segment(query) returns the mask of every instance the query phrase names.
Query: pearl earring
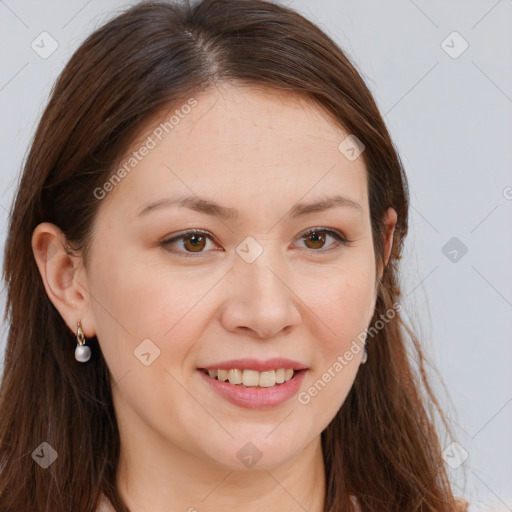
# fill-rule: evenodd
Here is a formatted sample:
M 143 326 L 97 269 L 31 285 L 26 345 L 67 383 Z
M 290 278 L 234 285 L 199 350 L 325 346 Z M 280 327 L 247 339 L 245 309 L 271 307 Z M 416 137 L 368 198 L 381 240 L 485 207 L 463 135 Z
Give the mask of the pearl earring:
M 91 357 L 91 350 L 89 346 L 85 345 L 85 337 L 82 329 L 81 322 L 78 322 L 77 331 L 77 345 L 75 351 L 75 359 L 79 362 L 84 363 L 88 361 Z
M 367 362 L 368 356 L 366 346 L 368 341 L 368 337 L 367 337 L 364 342 L 363 345 L 363 350 L 360 362 L 360 364 L 364 364 Z
M 368 356 L 367 357 L 366 345 L 363 349 L 363 354 L 362 352 L 361 360 L 360 364 L 365 364 L 367 360 Z

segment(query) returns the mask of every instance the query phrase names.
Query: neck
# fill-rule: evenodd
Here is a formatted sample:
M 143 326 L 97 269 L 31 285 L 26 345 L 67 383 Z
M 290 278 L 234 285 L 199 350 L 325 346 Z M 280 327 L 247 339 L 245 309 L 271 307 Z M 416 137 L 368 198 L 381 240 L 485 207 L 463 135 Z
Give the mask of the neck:
M 245 512 L 258 512 L 262 510 L 323 512 L 325 492 L 325 475 L 320 436 L 316 438 L 292 460 L 270 470 L 233 470 L 209 460 L 202 459 L 176 446 L 150 436 L 140 435 L 136 442 L 126 443 L 121 442 L 122 449 L 117 476 L 117 487 L 123 499 L 132 512 L 166 512 L 171 509 L 192 512 L 201 512 L 205 510 L 234 510 L 238 507 Z

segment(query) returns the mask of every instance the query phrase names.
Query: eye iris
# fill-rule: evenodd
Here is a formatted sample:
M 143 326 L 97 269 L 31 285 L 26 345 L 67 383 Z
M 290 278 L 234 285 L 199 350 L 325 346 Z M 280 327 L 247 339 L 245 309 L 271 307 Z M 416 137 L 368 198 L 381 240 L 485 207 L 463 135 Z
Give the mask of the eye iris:
M 314 245 L 315 244 L 321 244 L 319 245 L 315 245 L 312 247 L 307 247 L 317 249 L 322 247 L 325 243 L 325 234 L 322 233 L 324 232 L 313 232 L 306 236 L 306 243 L 308 240 L 312 240 Z
M 205 237 L 197 234 L 193 234 L 186 237 L 185 238 L 185 246 L 187 250 L 191 249 L 191 252 L 200 252 L 203 248 L 204 250 L 205 241 Z M 188 241 L 192 241 L 192 247 L 188 246 Z

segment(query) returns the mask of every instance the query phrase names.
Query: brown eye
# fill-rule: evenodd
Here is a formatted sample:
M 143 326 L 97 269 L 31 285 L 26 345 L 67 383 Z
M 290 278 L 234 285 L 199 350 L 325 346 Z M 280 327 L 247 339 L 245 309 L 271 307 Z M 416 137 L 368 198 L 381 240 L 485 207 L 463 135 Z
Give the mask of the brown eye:
M 189 231 L 160 242 L 160 245 L 168 251 L 174 253 L 187 257 L 201 256 L 204 254 L 208 253 L 207 246 L 208 242 L 214 243 L 211 235 L 201 231 Z
M 183 237 L 184 243 L 184 247 L 187 251 L 194 252 L 201 252 L 204 248 L 206 244 L 206 239 L 204 236 L 197 234 L 188 235 Z
M 215 246 L 214 238 L 206 232 L 198 231 L 193 231 L 185 232 L 181 234 L 160 242 L 160 245 L 168 251 L 186 257 L 196 257 L 207 256 L 210 251 L 206 248 L 209 241 Z M 302 235 L 299 240 L 305 242 L 305 249 L 309 250 L 313 254 L 323 254 L 333 250 L 339 249 L 350 242 L 341 233 L 336 230 L 327 228 L 313 228 Z M 328 244 L 328 238 L 330 238 L 334 241 Z
M 323 254 L 331 250 L 339 249 L 342 245 L 346 245 L 350 242 L 341 233 L 336 230 L 325 228 L 313 228 L 304 233 L 300 239 L 301 241 L 304 240 L 306 249 L 308 249 L 315 253 Z M 335 241 L 326 246 L 327 240 L 329 237 Z
M 321 249 L 325 243 L 326 239 L 325 232 L 319 231 L 315 232 L 312 232 L 308 234 L 305 238 L 307 241 L 311 241 L 311 245 L 306 244 L 308 248 L 313 249 Z

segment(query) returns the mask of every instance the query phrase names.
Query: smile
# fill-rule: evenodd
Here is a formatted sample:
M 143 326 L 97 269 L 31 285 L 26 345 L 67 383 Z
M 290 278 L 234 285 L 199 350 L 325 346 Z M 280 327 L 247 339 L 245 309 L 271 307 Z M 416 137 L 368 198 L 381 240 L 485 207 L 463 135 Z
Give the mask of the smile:
M 294 397 L 299 391 L 304 378 L 308 370 L 304 369 L 298 370 L 280 368 L 276 370 L 259 371 L 246 369 L 218 370 L 200 368 L 196 371 L 205 384 L 219 396 L 231 404 L 248 409 L 267 409 L 276 407 L 283 404 Z M 235 383 L 230 383 L 231 378 Z
M 201 370 L 212 378 L 224 382 L 229 381 L 230 384 L 239 386 L 252 387 L 258 387 L 267 388 L 282 384 L 293 378 L 295 371 L 292 369 L 279 368 L 279 369 L 267 371 L 259 371 L 248 369 L 228 369 L 230 370 L 221 369 L 207 370 L 205 369 Z

